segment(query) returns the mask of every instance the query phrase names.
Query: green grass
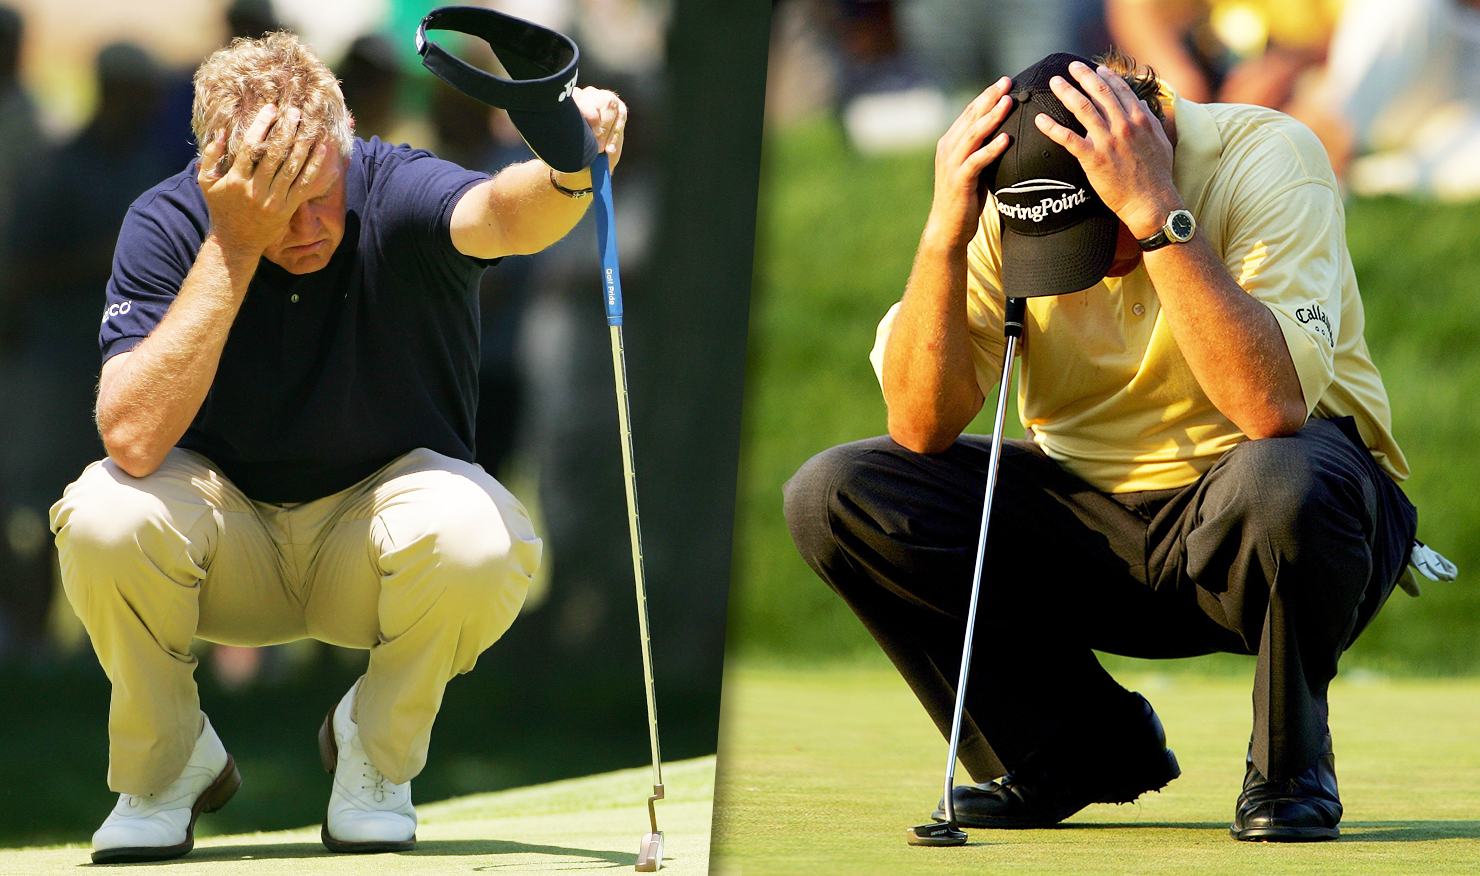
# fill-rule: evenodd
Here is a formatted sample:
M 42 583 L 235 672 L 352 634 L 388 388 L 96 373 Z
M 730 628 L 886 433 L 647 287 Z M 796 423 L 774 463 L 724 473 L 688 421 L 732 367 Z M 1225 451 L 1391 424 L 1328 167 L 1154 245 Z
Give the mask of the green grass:
M 935 849 L 906 846 L 905 827 L 927 821 L 940 793 L 946 746 L 901 680 L 881 659 L 794 669 L 771 663 L 733 662 L 726 674 L 713 846 L 715 876 L 845 873 L 855 876 L 982 872 L 1025 874 L 1185 874 L 1243 876 L 1251 874 L 1472 874 L 1480 871 L 1480 749 L 1474 742 L 1480 719 L 1480 679 L 1392 679 L 1365 672 L 1332 686 L 1331 719 L 1345 816 L 1339 842 L 1308 844 L 1264 844 L 1235 842 L 1227 833 L 1242 775 L 1250 724 L 1249 677 L 1150 673 L 1146 665 L 1117 675 L 1127 686 L 1145 693 L 1159 712 L 1184 773 L 1164 790 L 1125 806 L 1092 805 L 1053 830 L 972 832 L 966 847 Z
M 632 870 L 642 835 L 650 830 L 645 798 L 651 793 L 652 769 L 642 768 L 463 798 L 418 807 L 418 848 L 412 853 L 365 856 L 332 856 L 320 843 L 318 825 L 282 832 L 210 836 L 212 815 L 201 817 L 196 848 L 188 857 L 158 864 L 130 866 L 129 873 L 152 870 L 179 876 L 199 873 L 214 876 L 281 874 L 377 873 L 526 872 L 589 870 Z M 658 804 L 659 825 L 665 834 L 664 873 L 697 876 L 707 873 L 715 762 L 712 756 L 664 765 L 665 800 Z M 42 876 L 73 872 L 90 861 L 86 844 L 43 849 L 0 850 L 0 873 Z
M 806 459 L 827 447 L 885 431 L 885 409 L 867 358 L 879 318 L 901 294 L 933 189 L 930 153 L 871 160 L 848 152 L 834 123 L 819 121 L 769 135 L 765 146 L 748 371 L 730 630 L 730 644 L 746 656 L 836 657 L 870 652 L 875 647 L 845 607 L 804 566 L 792 546 L 781 515 L 781 485 Z M 1348 207 L 1348 238 L 1367 308 L 1367 340 L 1390 394 L 1396 434 L 1414 470 L 1405 488 L 1420 510 L 1420 536 L 1459 564 L 1463 578 L 1454 584 L 1430 584 L 1419 601 L 1397 595 L 1353 648 L 1345 665 L 1432 675 L 1480 672 L 1480 588 L 1471 583 L 1480 570 L 1480 494 L 1471 476 L 1480 466 L 1480 204 L 1458 207 L 1384 200 L 1352 202 Z M 988 400 L 972 431 L 987 432 L 994 400 Z

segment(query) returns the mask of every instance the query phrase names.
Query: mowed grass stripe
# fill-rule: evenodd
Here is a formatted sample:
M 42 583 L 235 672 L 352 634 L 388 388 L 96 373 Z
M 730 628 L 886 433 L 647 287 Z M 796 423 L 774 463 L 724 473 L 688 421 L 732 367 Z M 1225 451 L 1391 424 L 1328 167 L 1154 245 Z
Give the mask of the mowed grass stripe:
M 450 800 L 419 807 L 418 846 L 413 853 L 366 856 L 332 855 L 320 844 L 318 826 L 289 831 L 198 838 L 195 850 L 188 857 L 150 865 L 131 865 L 127 871 L 155 870 L 177 876 L 208 873 L 212 876 L 274 876 L 278 874 L 532 872 L 633 869 L 642 835 L 649 830 L 646 800 L 651 791 L 651 767 Z M 665 836 L 664 872 L 679 876 L 700 876 L 707 872 L 715 760 L 713 756 L 664 765 L 665 800 L 658 804 L 659 825 Z M 73 873 L 90 860 L 87 846 L 74 845 L 43 849 L 0 850 L 0 875 Z M 198 826 L 208 831 L 210 816 L 203 816 Z
M 1162 717 L 1184 773 L 1166 788 L 1125 806 L 1093 805 L 1052 831 L 973 831 L 965 848 L 929 849 L 906 846 L 904 828 L 927 820 L 939 797 L 946 747 L 902 681 L 890 668 L 875 665 L 788 669 L 740 663 L 726 673 L 714 840 L 716 875 L 830 873 L 899 875 L 941 873 L 1108 874 L 1474 874 L 1480 870 L 1480 679 L 1337 681 L 1331 695 L 1339 783 L 1346 810 L 1340 842 L 1287 845 L 1238 843 L 1227 834 L 1241 780 L 1250 724 L 1250 681 L 1246 678 L 1189 674 L 1123 673 L 1123 683 L 1146 694 Z

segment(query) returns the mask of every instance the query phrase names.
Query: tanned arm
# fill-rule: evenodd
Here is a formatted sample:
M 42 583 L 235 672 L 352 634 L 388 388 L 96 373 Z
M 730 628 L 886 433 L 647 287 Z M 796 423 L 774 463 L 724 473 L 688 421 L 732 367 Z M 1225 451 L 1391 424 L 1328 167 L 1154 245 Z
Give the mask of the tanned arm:
M 537 159 L 504 169 L 490 180 L 469 190 L 458 202 L 451 217 L 451 234 L 454 247 L 463 254 L 484 259 L 539 252 L 564 237 L 583 216 L 591 198 L 572 198 L 560 192 L 551 184 L 552 169 Z M 628 108 L 613 92 L 592 88 L 576 88 L 571 95 L 592 129 L 613 170 L 621 157 Z M 592 186 L 589 168 L 573 173 L 552 172 L 556 181 L 566 189 L 579 190 Z
M 882 385 L 888 409 L 888 430 L 896 442 L 916 452 L 933 453 L 949 448 L 980 409 L 985 398 L 976 380 L 968 331 L 966 294 L 967 250 L 982 208 L 976 182 L 982 170 L 1004 152 L 1009 142 L 1005 133 L 992 136 L 1011 110 L 1010 80 L 1005 77 L 989 87 L 968 106 L 939 141 L 935 161 L 935 186 L 932 206 L 903 298 L 884 349 Z

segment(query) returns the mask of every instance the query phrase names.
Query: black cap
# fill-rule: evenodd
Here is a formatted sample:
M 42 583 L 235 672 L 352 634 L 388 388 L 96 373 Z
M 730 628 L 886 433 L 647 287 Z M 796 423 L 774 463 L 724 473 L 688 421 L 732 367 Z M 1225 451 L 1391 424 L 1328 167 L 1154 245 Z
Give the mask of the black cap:
M 551 167 L 562 172 L 576 172 L 590 165 L 600 150 L 594 134 L 570 96 L 577 80 L 579 51 L 574 41 L 557 32 L 487 8 L 450 6 L 434 9 L 423 19 L 415 36 L 424 67 L 459 91 L 486 104 L 507 110 L 513 123 L 535 154 Z M 462 32 L 485 40 L 513 79 L 501 78 L 464 62 L 426 37 L 428 28 Z
M 1056 74 L 1078 88 L 1067 66 L 1077 60 L 1093 68 L 1092 62 L 1074 55 L 1061 53 L 1048 56 L 1013 78 L 1014 107 L 999 130 L 1007 132 L 1012 142 L 1001 157 L 983 171 L 981 184 L 995 196 L 1002 229 L 1002 287 L 1006 297 L 1029 297 L 1064 294 L 1086 289 L 1101 281 L 1113 262 L 1120 220 L 1100 201 L 1077 159 L 1039 130 L 1034 119 L 1041 112 L 1083 136 L 1085 128 L 1051 91 L 1048 82 Z

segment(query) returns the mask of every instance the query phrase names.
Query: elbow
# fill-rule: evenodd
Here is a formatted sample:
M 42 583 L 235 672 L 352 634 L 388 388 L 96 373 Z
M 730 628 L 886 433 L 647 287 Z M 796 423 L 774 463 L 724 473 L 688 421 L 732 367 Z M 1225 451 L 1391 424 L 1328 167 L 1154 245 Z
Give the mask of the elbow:
M 109 458 L 123 471 L 134 478 L 143 478 L 155 472 L 162 463 L 164 456 L 145 452 L 134 446 L 109 442 L 105 437 L 104 444 Z
M 119 468 L 132 477 L 137 478 L 143 478 L 155 472 L 163 460 L 128 454 L 110 450 L 108 456 Z
M 148 476 L 158 469 L 168 451 L 168 448 L 161 452 L 136 436 L 121 423 L 105 424 L 100 416 L 99 431 L 107 455 L 119 468 L 132 477 L 141 478 Z
M 1250 439 L 1274 438 L 1291 436 L 1305 425 L 1308 415 L 1303 398 L 1286 399 L 1281 403 L 1272 403 L 1246 424 L 1242 429 Z
M 887 379 L 885 397 L 888 410 L 888 431 L 891 438 L 903 447 L 916 453 L 931 454 L 942 452 L 954 444 L 980 408 L 983 399 L 974 383 L 957 387 L 959 393 L 927 394 L 907 392 L 890 392 Z
M 968 364 L 965 373 L 928 371 L 924 378 L 913 377 L 904 368 L 892 367 L 887 358 L 880 378 L 887 409 L 888 433 L 895 442 L 914 452 L 928 454 L 943 452 L 953 444 L 979 411 L 984 399 Z
M 953 428 L 932 416 L 899 416 L 891 409 L 888 422 L 888 431 L 891 438 L 901 446 L 913 452 L 924 454 L 932 454 L 942 452 L 951 446 L 960 435 L 961 428 Z

